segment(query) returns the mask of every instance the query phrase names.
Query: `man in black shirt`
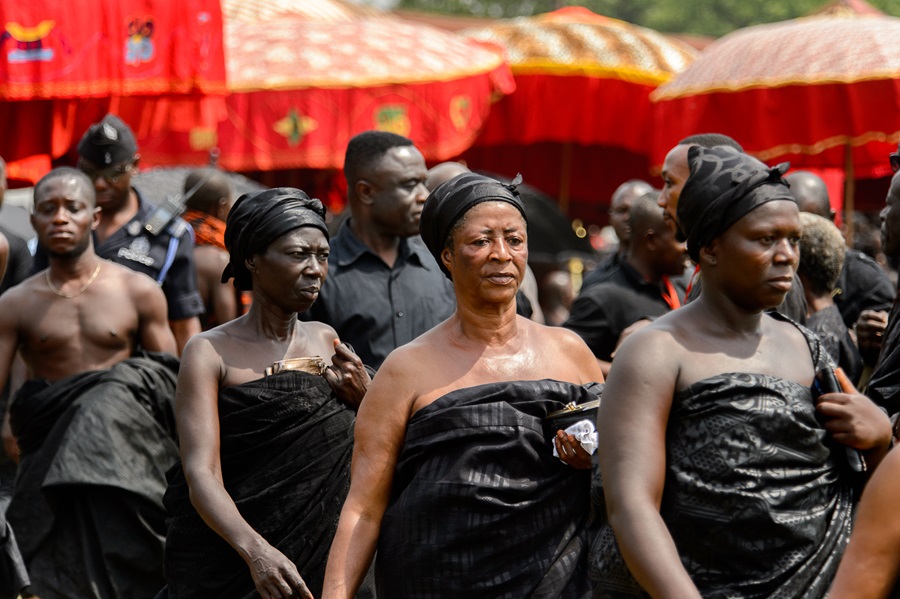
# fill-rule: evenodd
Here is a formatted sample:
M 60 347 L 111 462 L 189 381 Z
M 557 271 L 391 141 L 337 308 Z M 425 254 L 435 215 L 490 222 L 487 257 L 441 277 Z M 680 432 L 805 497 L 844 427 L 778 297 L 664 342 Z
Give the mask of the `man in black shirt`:
M 636 199 L 631 208 L 630 223 L 632 233 L 629 255 L 615 267 L 611 268 L 603 279 L 580 293 L 573 304 L 568 320 L 563 325 L 581 336 L 600 362 L 601 368 L 607 373 L 620 336 L 625 329 L 639 320 L 660 316 L 682 304 L 685 289 L 678 289 L 669 278 L 683 273 L 685 266 L 685 244 L 676 240 L 674 227 L 665 220 L 661 209 L 656 202 L 656 191 Z
M 631 207 L 635 200 L 645 194 L 655 190 L 650 184 L 642 180 L 632 179 L 620 185 L 613 194 L 611 198 L 609 212 L 609 221 L 614 230 L 619 241 L 618 249 L 584 277 L 582 288 L 585 289 L 592 286 L 604 278 L 605 274 L 610 270 L 616 267 L 627 257 L 631 235 L 629 220 Z
M 204 309 L 197 287 L 197 278 L 193 258 L 193 240 L 191 228 L 180 218 L 171 219 L 162 231 L 155 235 L 145 227 L 155 212 L 154 206 L 144 200 L 136 189 L 131 186 L 131 177 L 136 171 L 140 156 L 134 136 L 130 128 L 115 115 L 108 114 L 103 120 L 91 126 L 78 144 L 79 168 L 91 178 L 95 185 L 97 204 L 101 209 L 101 221 L 95 232 L 96 251 L 99 256 L 148 275 L 160 285 L 167 298 L 169 322 L 180 353 L 189 337 L 201 330 L 198 316 Z
M 883 407 L 892 415 L 900 412 L 900 303 L 895 298 L 883 337 L 883 344 L 873 373 L 868 383 L 866 393 L 874 402 Z M 885 206 L 881 213 L 881 230 L 883 251 L 890 258 L 900 258 L 900 174 L 894 174 Z
M 894 295 L 894 289 L 889 277 L 882 267 L 871 258 L 860 251 L 848 248 L 845 253 L 844 265 L 835 287 L 834 303 L 837 305 L 846 326 L 851 329 L 857 322 L 862 312 L 866 310 L 885 311 L 890 310 Z M 801 211 L 818 215 L 833 222 L 836 214 L 831 207 L 826 185 L 820 177 L 808 171 L 789 172 L 785 177 Z
M 412 340 L 447 318 L 456 309 L 452 285 L 443 274 L 418 235 L 419 220 L 424 203 L 429 194 L 425 184 L 427 173 L 423 156 L 409 139 L 388 132 L 366 131 L 350 140 L 346 153 L 344 171 L 348 186 L 348 203 L 351 215 L 331 241 L 328 275 L 312 308 L 303 315 L 304 319 L 321 321 L 332 326 L 342 340 L 352 346 L 365 364 L 377 369 L 392 350 Z

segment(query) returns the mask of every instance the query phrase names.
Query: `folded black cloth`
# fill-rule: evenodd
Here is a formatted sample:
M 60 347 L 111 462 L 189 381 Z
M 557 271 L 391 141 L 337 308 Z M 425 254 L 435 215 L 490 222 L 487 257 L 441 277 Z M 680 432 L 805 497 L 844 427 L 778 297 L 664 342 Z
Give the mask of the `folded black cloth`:
M 395 474 L 392 497 L 382 523 L 376 559 L 376 576 L 379 597 L 410 599 L 459 598 L 521 599 L 527 597 L 587 598 L 591 595 L 586 571 L 589 471 L 576 471 L 553 456 L 544 431 L 544 417 L 571 402 L 583 403 L 596 398 L 591 390 L 581 386 L 549 380 L 487 384 L 453 391 L 412 415 Z
M 330 386 L 322 377 L 296 371 L 287 371 L 219 391 L 220 449 L 224 485 L 244 518 L 266 540 L 294 562 L 315 597 L 321 593 L 327 557 L 348 488 L 355 414 L 333 396 Z M 231 546 L 205 524 L 190 502 L 189 491 L 180 464 L 169 473 L 169 485 L 164 502 L 169 512 L 166 563 L 168 597 L 198 599 L 257 598 L 248 566 Z
M 178 360 L 166 354 L 151 354 L 126 360 L 107 370 L 83 373 L 56 382 L 28 381 L 10 403 L 11 426 L 23 452 L 7 514 L 32 579 L 32 591 L 44 599 L 61 598 L 153 597 L 163 583 L 164 511 L 162 505 L 166 471 L 178 458 L 173 407 Z

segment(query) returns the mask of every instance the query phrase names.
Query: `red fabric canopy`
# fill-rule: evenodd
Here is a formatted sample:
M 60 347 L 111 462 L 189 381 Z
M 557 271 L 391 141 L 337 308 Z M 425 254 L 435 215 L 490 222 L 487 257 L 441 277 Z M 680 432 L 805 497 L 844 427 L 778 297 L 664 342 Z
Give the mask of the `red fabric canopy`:
M 859 178 L 878 178 L 890 173 L 887 156 L 900 140 L 900 53 L 896 52 L 900 33 L 900 19 L 889 17 L 812 17 L 753 27 L 732 33 L 709 46 L 686 71 L 656 91 L 654 162 L 660 164 L 668 150 L 687 134 L 716 131 L 734 137 L 749 152 L 770 163 L 789 159 L 795 168 L 851 167 Z
M 119 0 L 115 2 L 63 2 L 47 0 L 0 1 L 0 21 L 3 25 L 0 49 L 0 99 L 9 100 L 92 97 L 114 95 L 177 93 L 226 93 L 221 10 L 217 0 L 182 0 L 175 2 L 144 0 Z
M 188 130 L 198 124 L 211 126 L 225 117 L 224 95 L 226 90 L 221 11 L 218 0 L 187 0 L 164 2 L 157 0 L 121 0 L 117 2 L 67 3 L 44 0 L 0 0 L 0 16 L 5 27 L 0 46 L 0 128 L 5 133 L 0 139 L 0 155 L 11 162 L 24 160 L 31 164 L 47 164 L 71 151 L 89 125 L 110 112 L 116 112 L 134 129 L 140 143 L 165 129 Z
M 371 129 L 391 131 L 411 138 L 429 161 L 446 160 L 467 149 L 480 129 L 495 98 L 515 88 L 509 69 L 498 52 L 455 35 L 426 26 L 385 18 L 368 18 L 326 23 L 297 18 L 284 18 L 274 22 L 226 23 L 229 83 L 232 93 L 227 100 L 228 118 L 213 128 L 196 127 L 187 132 L 169 132 L 142 142 L 144 160 L 153 164 L 201 164 L 207 162 L 209 149 L 219 148 L 219 165 L 230 170 L 264 170 L 298 168 L 341 168 L 347 143 L 354 134 Z
M 474 39 L 498 44 L 504 47 L 516 80 L 516 92 L 497 102 L 474 145 L 462 156 L 471 168 L 496 172 L 510 177 L 521 171 L 526 181 L 557 198 L 571 216 L 579 216 L 591 222 L 606 222 L 605 206 L 616 186 L 631 178 L 649 178 L 649 159 L 651 115 L 650 92 L 688 65 L 695 54 L 691 48 L 651 30 L 592 13 L 583 7 L 570 7 L 535 17 L 511 19 L 463 33 Z

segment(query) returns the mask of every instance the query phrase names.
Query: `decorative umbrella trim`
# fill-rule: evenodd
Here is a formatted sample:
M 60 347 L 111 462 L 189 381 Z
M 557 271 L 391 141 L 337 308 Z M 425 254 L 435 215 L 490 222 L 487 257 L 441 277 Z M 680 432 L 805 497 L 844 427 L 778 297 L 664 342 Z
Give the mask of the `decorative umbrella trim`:
M 895 143 L 900 142 L 900 131 L 889 133 L 877 131 L 871 131 L 858 136 L 850 136 L 844 135 L 832 137 L 809 145 L 795 144 L 784 144 L 760 151 L 750 152 L 764 162 L 787 154 L 816 155 L 834 147 L 850 145 L 855 146 L 862 146 L 872 142 Z
M 706 48 L 689 67 L 668 83 L 654 92 L 652 100 L 677 98 L 707 93 L 737 91 L 758 88 L 771 88 L 792 85 L 811 85 L 835 83 L 852 83 L 882 79 L 895 79 L 900 68 L 900 59 L 895 50 L 897 37 L 900 33 L 900 19 L 888 17 L 856 16 L 852 17 L 816 16 L 750 27 L 730 33 Z M 839 54 L 829 53 L 831 47 L 849 47 L 848 51 Z M 869 46 L 860 45 L 856 40 L 868 40 Z
M 529 60 L 510 67 L 514 75 L 545 75 L 568 76 L 586 76 L 598 78 L 618 79 L 634 83 L 657 86 L 670 80 L 675 75 L 670 72 L 651 73 L 637 68 L 619 67 L 606 67 L 593 63 L 587 62 L 564 65 L 551 61 Z
M 261 81 L 242 83 L 231 82 L 228 87 L 231 92 L 275 91 L 280 90 L 327 89 L 352 89 L 388 85 L 417 84 L 446 82 L 466 77 L 475 76 L 501 68 L 503 64 L 503 58 L 497 57 L 492 61 L 484 63 L 476 67 L 443 73 L 439 77 L 432 74 L 427 75 L 396 78 L 377 77 L 354 79 L 352 85 L 342 79 L 324 79 L 311 82 L 308 77 L 295 80 L 281 79 L 276 82 L 267 82 Z
M 198 93 L 212 95 L 227 95 L 229 91 L 226 85 L 207 80 L 181 81 L 154 78 L 140 81 L 116 79 L 100 79 L 92 81 L 58 82 L 44 82 L 32 84 L 28 90 L 17 84 L 0 84 L 0 95 L 7 100 L 25 100 L 37 98 L 84 97 L 105 97 L 111 94 L 126 95 L 179 94 Z
M 870 81 L 887 80 L 896 78 L 898 72 L 891 70 L 868 73 L 862 75 L 854 75 L 842 76 L 838 74 L 828 75 L 813 79 L 780 79 L 776 78 L 747 81 L 732 85 L 723 84 L 712 87 L 699 86 L 681 87 L 676 90 L 670 91 L 664 87 L 660 87 L 653 91 L 650 96 L 651 102 L 696 96 L 705 94 L 737 92 L 754 89 L 770 89 L 791 86 L 813 86 L 827 84 L 850 84 Z

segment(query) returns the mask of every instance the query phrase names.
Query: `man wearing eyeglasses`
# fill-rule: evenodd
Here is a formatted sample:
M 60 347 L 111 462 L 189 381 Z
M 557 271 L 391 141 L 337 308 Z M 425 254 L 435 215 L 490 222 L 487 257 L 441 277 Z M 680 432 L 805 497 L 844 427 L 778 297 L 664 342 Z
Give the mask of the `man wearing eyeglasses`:
M 96 253 L 101 257 L 146 274 L 160 284 L 167 298 L 169 323 L 177 343 L 179 354 L 190 336 L 201 331 L 198 315 L 203 312 L 203 304 L 198 289 L 193 253 L 193 236 L 190 228 L 181 218 L 175 218 L 156 236 L 144 228 L 154 211 L 154 206 L 142 198 L 131 182 L 140 158 L 135 138 L 129 127 L 117 115 L 109 114 L 99 122 L 91 125 L 78 144 L 78 166 L 94 183 L 98 205 L 101 209 L 101 221 L 95 232 Z

